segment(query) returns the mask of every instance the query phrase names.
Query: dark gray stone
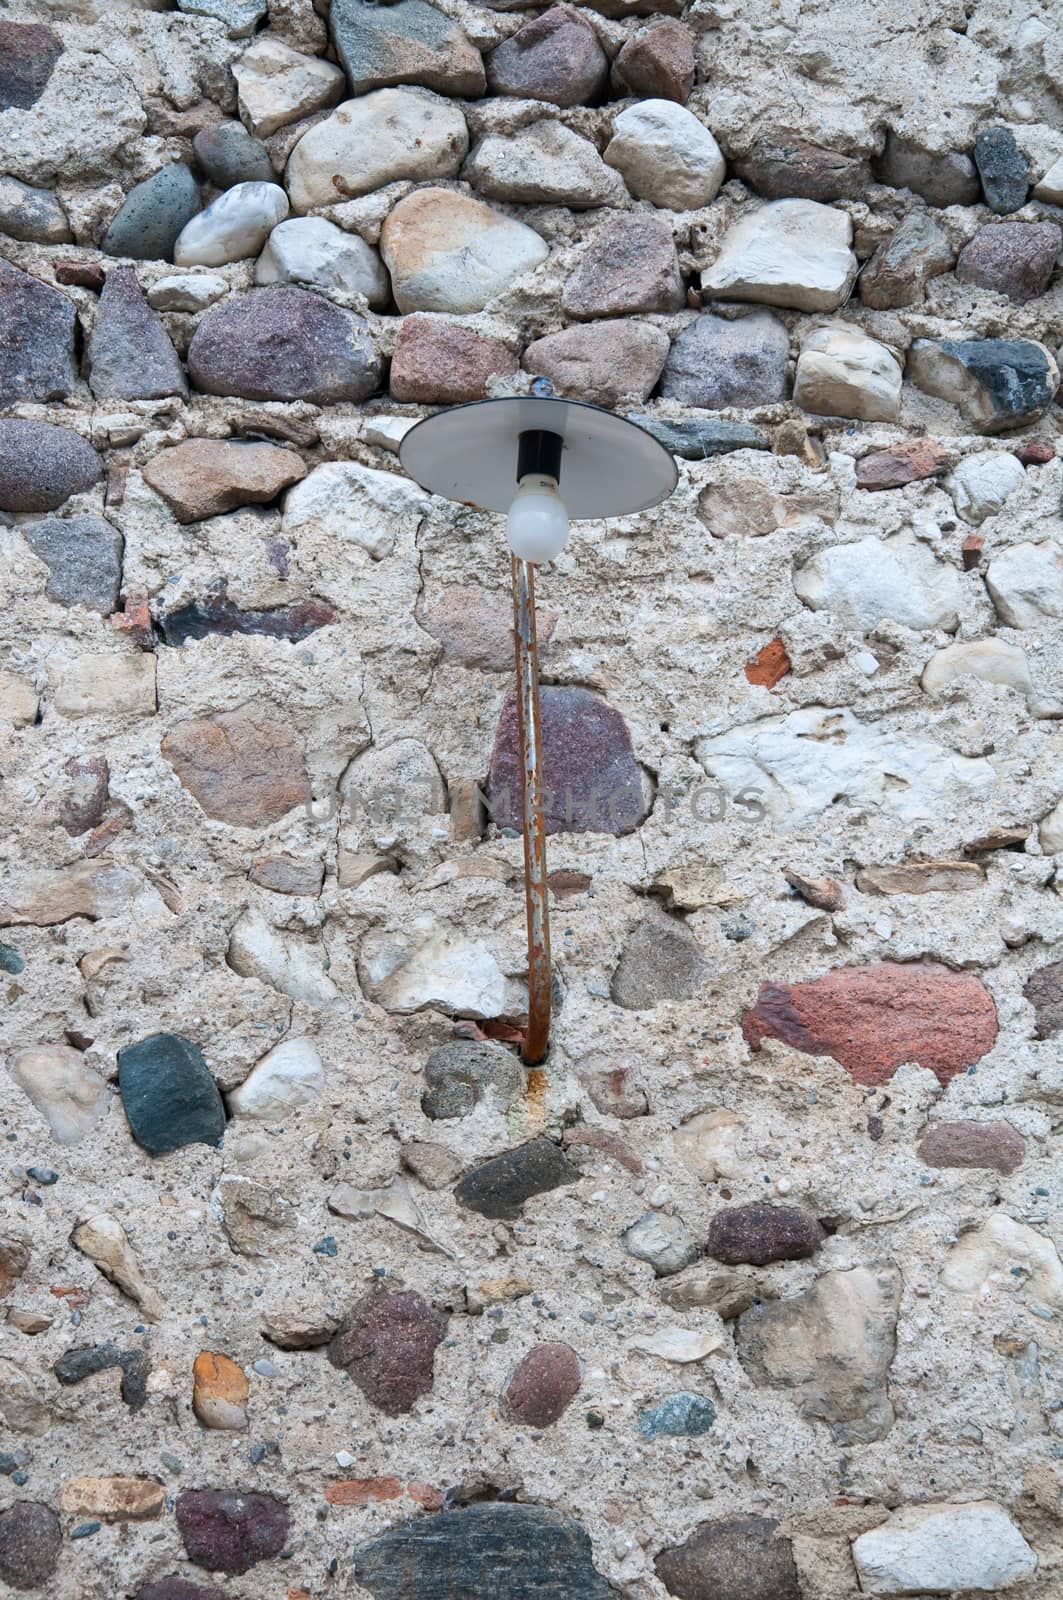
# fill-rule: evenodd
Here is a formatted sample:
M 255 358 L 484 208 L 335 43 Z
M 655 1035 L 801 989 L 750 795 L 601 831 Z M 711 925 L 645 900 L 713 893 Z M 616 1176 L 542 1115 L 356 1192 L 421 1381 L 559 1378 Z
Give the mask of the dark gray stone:
M 80 605 L 107 615 L 117 610 L 122 568 L 123 538 L 110 522 L 95 516 L 79 516 L 64 519 L 57 517 L 19 526 L 19 532 L 37 556 L 48 566 L 50 574 L 46 590 L 47 597 L 64 606 Z
M 90 388 L 98 400 L 154 399 L 188 394 L 181 362 L 159 318 L 151 309 L 140 288 L 134 267 L 114 267 L 107 275 L 88 348 Z
M 382 366 L 365 319 L 340 308 L 317 295 L 290 285 L 259 290 L 215 305 L 200 322 L 188 351 L 189 371 L 194 385 L 202 392 L 258 400 L 305 400 L 318 405 L 367 399 L 379 387 Z
M 347 74 L 351 95 L 357 96 L 375 88 L 406 83 L 418 84 L 444 94 L 474 98 L 483 94 L 487 85 L 482 59 L 460 26 L 424 0 L 398 0 L 394 4 L 370 5 L 361 0 L 332 0 L 329 22 L 337 54 Z
M 1020 339 L 940 340 L 917 339 L 910 348 L 905 375 L 925 392 L 954 403 L 977 432 L 990 435 L 1025 426 L 1046 415 L 1059 384 L 1058 370 L 1048 351 L 1036 341 Z
M 188 1039 L 172 1033 L 159 1033 L 118 1051 L 120 1095 L 134 1138 L 153 1155 L 168 1153 L 194 1143 L 217 1144 L 225 1130 L 225 1114 L 222 1100 L 200 1049 Z
M 709 1226 L 705 1253 L 727 1265 L 748 1264 L 762 1266 L 778 1260 L 806 1259 L 816 1252 L 826 1237 L 823 1228 L 813 1215 L 797 1207 L 755 1203 L 744 1206 L 727 1207 L 714 1214 Z
M 580 1172 L 550 1139 L 537 1138 L 478 1166 L 462 1178 L 454 1190 L 455 1197 L 460 1204 L 489 1218 L 514 1220 L 520 1217 L 524 1203 L 534 1196 L 578 1181 Z
M 426 1089 L 421 1098 L 422 1111 L 433 1120 L 466 1117 L 487 1095 L 491 1096 L 498 1107 L 505 1108 L 518 1099 L 524 1090 L 525 1076 L 519 1059 L 502 1045 L 490 1042 L 458 1041 L 432 1050 L 425 1065 Z
M 711 973 L 711 968 L 694 936 L 684 923 L 662 912 L 654 912 L 643 920 L 626 941 L 609 989 L 613 1001 L 625 1009 L 638 1010 L 651 1008 L 664 1001 L 689 999 L 696 995 Z
M 802 1600 L 791 1541 L 774 1537 L 777 1521 L 757 1516 L 740 1514 L 711 1520 L 701 1524 L 683 1544 L 662 1551 L 655 1561 L 656 1574 L 669 1593 L 681 1600 Z
M 641 414 L 629 414 L 628 419 L 648 432 L 675 456 L 693 460 L 708 459 L 742 449 L 766 450 L 771 448 L 771 437 L 762 430 L 746 424 L 720 419 L 675 420 Z
M 1063 246 L 1063 230 L 1055 223 L 1004 222 L 982 226 L 960 253 L 955 274 L 959 281 L 1000 293 L 1020 304 L 1042 295 L 1048 287 Z
M 73 391 L 77 376 L 74 355 L 76 312 L 73 303 L 65 295 L 0 259 L 0 407 L 24 401 L 47 401 L 63 399 Z
M 224 190 L 243 182 L 260 181 L 276 183 L 277 178 L 265 145 L 255 138 L 238 121 L 214 125 L 200 130 L 193 139 L 193 150 L 200 169 L 217 188 Z
M 246 38 L 254 33 L 257 26 L 268 14 L 267 0 L 177 0 L 179 10 L 194 16 L 200 16 L 221 22 L 229 38 Z
M 224 592 L 216 592 L 172 610 L 156 619 L 164 645 L 178 647 L 188 641 L 218 635 L 229 637 L 239 634 L 258 634 L 298 642 L 313 632 L 335 620 L 335 612 L 323 602 L 310 599 L 295 601 L 286 606 L 260 610 L 239 608 Z
M 979 174 L 986 203 L 992 211 L 998 214 L 1008 214 L 1020 209 L 1025 203 L 1029 188 L 1029 169 L 1027 159 L 1020 149 L 1011 130 L 1002 126 L 994 126 L 980 131 L 975 142 L 974 158 Z
M 0 233 L 17 240 L 45 244 L 71 242 L 72 236 L 63 208 L 51 190 L 32 187 L 12 177 L 0 177 Z
M 773 312 L 764 310 L 731 320 L 705 313 L 697 317 L 680 334 L 672 346 L 661 377 L 661 396 L 712 410 L 774 403 L 786 397 L 790 340 L 786 327 Z
M 150 1370 L 150 1360 L 145 1350 L 122 1350 L 111 1341 L 96 1345 L 72 1348 L 54 1363 L 52 1370 L 59 1383 L 65 1386 L 72 1386 L 100 1373 L 115 1368 L 120 1368 L 123 1374 L 120 1386 L 120 1396 L 133 1412 L 139 1411 L 147 1401 L 147 1380 Z
M 617 1593 L 593 1567 L 590 1539 L 581 1524 L 558 1511 L 530 1505 L 490 1502 L 416 1518 L 356 1546 L 354 1577 L 377 1600 L 559 1600 L 617 1600 Z
M 733 165 L 735 173 L 750 188 L 767 199 L 794 197 L 828 203 L 843 198 L 863 198 L 871 181 L 870 160 L 816 145 L 786 128 L 772 131 L 746 155 L 735 159 Z
M 72 430 L 41 422 L 13 418 L 0 420 L 0 510 L 21 513 L 55 510 L 72 495 L 90 489 L 103 475 L 103 463 L 95 449 Z
M 47 1582 L 55 1573 L 61 1548 L 61 1529 L 58 1517 L 47 1505 L 31 1501 L 19 1501 L 0 1513 L 0 1578 L 17 1591 L 37 1589 Z
M 187 165 L 175 161 L 133 187 L 110 224 L 101 243 L 101 249 L 108 254 L 138 260 L 172 261 L 173 248 L 179 233 L 200 208 L 199 189 L 195 178 Z
M 36 103 L 45 89 L 63 49 L 60 39 L 46 26 L 0 19 L 0 109 L 28 109 Z
M 16 976 L 25 969 L 25 961 L 15 949 L 0 941 L 0 971 Z
M 981 193 L 977 169 L 969 156 L 961 152 L 935 153 L 923 149 L 913 142 L 891 132 L 887 136 L 884 154 L 876 165 L 876 174 L 882 182 L 892 187 L 909 189 L 934 207 L 943 208 L 955 205 L 972 205 L 978 202 Z

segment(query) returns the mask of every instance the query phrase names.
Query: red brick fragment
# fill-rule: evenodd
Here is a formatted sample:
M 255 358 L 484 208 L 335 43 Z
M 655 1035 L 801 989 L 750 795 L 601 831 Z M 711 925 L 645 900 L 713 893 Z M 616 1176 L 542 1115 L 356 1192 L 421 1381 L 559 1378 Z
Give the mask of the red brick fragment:
M 984 544 L 983 536 L 976 534 L 970 534 L 965 537 L 961 549 L 964 570 L 972 570 L 977 567 L 982 555 Z
M 775 638 L 765 645 L 745 666 L 745 674 L 750 684 L 772 688 L 786 675 L 792 670 L 792 665 L 781 639 Z
M 443 1508 L 445 1500 L 444 1492 L 423 1480 L 411 1480 L 406 1487 L 406 1492 L 409 1497 L 428 1511 L 437 1511 Z
M 362 1479 L 339 1480 L 328 1484 L 324 1491 L 324 1498 L 330 1505 L 347 1506 L 362 1506 L 375 1501 L 389 1501 L 399 1498 L 403 1492 L 403 1487 L 399 1480 L 391 1476 L 376 1476 Z
M 74 259 L 62 259 L 54 262 L 54 274 L 56 282 L 61 285 L 82 287 L 98 293 L 102 290 L 105 279 L 104 268 L 97 263 Z

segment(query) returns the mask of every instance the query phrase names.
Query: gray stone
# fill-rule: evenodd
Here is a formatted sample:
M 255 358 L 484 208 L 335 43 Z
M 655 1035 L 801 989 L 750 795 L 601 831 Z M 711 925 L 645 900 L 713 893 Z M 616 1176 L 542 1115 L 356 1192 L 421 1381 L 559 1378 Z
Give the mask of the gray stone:
M 939 1123 L 927 1130 L 920 1139 L 917 1148 L 921 1160 L 933 1167 L 953 1169 L 988 1169 L 1009 1175 L 1020 1167 L 1025 1156 L 1026 1140 L 1009 1122 L 1002 1120 L 984 1121 L 962 1120 Z
M 928 212 L 918 210 L 912 212 L 875 251 L 860 273 L 859 290 L 862 303 L 876 309 L 890 309 L 919 303 L 923 300 L 928 279 L 949 271 L 954 258 L 947 234 Z
M 55 517 L 19 527 L 19 531 L 36 555 L 48 566 L 50 574 L 46 592 L 49 599 L 66 606 L 80 605 L 108 616 L 117 609 L 122 569 L 123 539 L 117 529 L 104 519 L 92 516 L 78 516 L 64 519 Z
M 882 182 L 896 188 L 907 188 L 937 208 L 976 204 L 980 197 L 980 184 L 975 164 L 968 155 L 960 152 L 930 152 L 892 131 L 888 134 L 884 152 L 876 167 L 876 174 Z
M 420 1102 L 425 1115 L 434 1120 L 465 1117 L 485 1099 L 502 1110 L 519 1098 L 524 1089 L 525 1076 L 518 1057 L 503 1046 L 492 1042 L 458 1041 L 432 1051 L 425 1065 L 426 1089 Z
M 615 1003 L 629 1010 L 650 1009 L 663 1001 L 691 999 L 698 993 L 712 971 L 694 936 L 684 923 L 661 912 L 656 912 L 645 918 L 628 938 L 611 982 L 610 993 Z
M 143 296 L 134 267 L 118 267 L 109 271 L 98 305 L 94 327 L 88 344 L 89 384 L 97 400 L 157 399 L 172 395 L 185 396 L 188 391 L 181 362 L 162 324 Z
M 960 253 L 956 269 L 956 280 L 1003 294 L 1020 304 L 1037 297 L 1047 289 L 1063 245 L 1063 230 L 1055 223 L 1004 222 L 982 226 Z
M 177 0 L 178 9 L 187 14 L 213 19 L 220 22 L 230 38 L 243 38 L 251 35 L 259 23 L 267 14 L 267 0 Z
M 678 1272 L 695 1260 L 699 1253 L 697 1245 L 681 1217 L 651 1210 L 645 1213 L 621 1235 L 623 1245 L 629 1255 L 649 1263 L 658 1277 L 664 1277 Z
M 540 1137 L 477 1166 L 463 1177 L 454 1190 L 455 1199 L 463 1206 L 492 1219 L 516 1220 L 521 1216 L 524 1203 L 534 1196 L 578 1181 L 580 1174 L 554 1142 Z
M 201 1050 L 191 1040 L 172 1033 L 160 1033 L 127 1046 L 118 1052 L 119 1090 L 134 1139 L 153 1155 L 168 1153 L 194 1143 L 217 1144 L 225 1130 L 225 1113 L 221 1097 Z
M 743 423 L 721 420 L 678 420 L 632 413 L 628 419 L 648 432 L 676 456 L 693 460 L 708 459 L 738 450 L 749 449 L 766 450 L 771 448 L 771 437 L 762 430 Z
M 996 434 L 1031 424 L 1047 413 L 1059 385 L 1059 369 L 1049 350 L 1039 342 L 1024 339 L 942 340 L 916 339 L 910 348 L 905 375 L 925 392 L 955 404 L 977 433 Z
M 486 80 L 482 58 L 462 29 L 448 17 L 424 0 L 398 0 L 393 5 L 366 5 L 363 0 L 331 0 L 330 26 L 336 51 L 348 77 L 351 95 L 358 96 L 371 89 L 407 83 L 418 84 L 446 95 L 473 98 L 485 93 Z
M 204 393 L 235 396 L 256 400 L 305 400 L 318 405 L 367 399 L 379 385 L 381 365 L 366 321 L 309 292 L 289 285 L 259 290 L 214 306 L 199 324 L 188 351 L 189 372 L 195 387 Z
M 68 243 L 72 237 L 65 213 L 55 195 L 48 189 L 32 187 L 12 177 L 0 176 L 0 233 L 17 240 L 42 244 Z
M 480 1596 L 497 1595 L 509 1600 L 618 1600 L 617 1593 L 593 1567 L 590 1539 L 581 1524 L 558 1511 L 532 1505 L 489 1501 L 422 1517 L 395 1525 L 382 1535 L 354 1547 L 354 1577 L 377 1600 L 479 1600 Z
M 853 156 L 815 144 L 788 129 L 777 129 L 771 131 L 744 156 L 734 159 L 735 174 L 757 193 L 770 200 L 792 197 L 828 202 L 844 198 L 863 198 L 871 181 L 870 163 L 866 157 Z
M 664 219 L 649 213 L 631 215 L 600 229 L 565 282 L 561 304 L 566 315 L 580 320 L 640 313 L 670 313 L 682 308 L 685 298 L 678 256 L 670 227 Z
M 1063 959 L 1035 969 L 1027 981 L 1023 990 L 1024 997 L 1034 1007 L 1036 1020 L 1035 1036 L 1042 1040 L 1063 1032 Z
M 708 313 L 699 316 L 682 331 L 672 347 L 661 378 L 661 396 L 709 409 L 772 404 L 785 398 L 790 335 L 781 320 L 770 311 L 758 311 L 730 321 Z
M 895 1418 L 887 1387 L 890 1366 L 895 1352 L 901 1277 L 894 1267 L 876 1271 L 859 1266 L 850 1270 L 825 1272 L 810 1288 L 787 1300 L 755 1301 L 738 1319 L 736 1342 L 740 1361 L 754 1384 L 789 1391 L 805 1418 L 827 1424 L 837 1445 L 865 1444 L 885 1438 Z
M 265 145 L 251 135 L 239 121 L 214 125 L 199 130 L 193 140 L 193 150 L 199 167 L 212 184 L 223 191 L 242 182 L 276 182 L 274 169 Z
M 699 1525 L 683 1544 L 663 1550 L 655 1561 L 656 1574 L 669 1593 L 681 1600 L 803 1600 L 790 1540 L 776 1537 L 777 1521 L 749 1513 L 712 1519 Z
M 74 358 L 75 306 L 66 296 L 0 259 L 0 407 L 27 401 L 61 400 L 72 392 L 77 376 Z
M 977 167 L 986 203 L 992 211 L 998 214 L 1009 214 L 1024 206 L 1029 188 L 1030 176 L 1027 159 L 1019 148 L 1014 135 L 1008 127 L 995 126 L 981 130 L 975 142 L 974 160 Z
M 103 475 L 103 463 L 92 446 L 71 430 L 41 422 L 11 418 L 0 420 L 0 510 L 21 513 L 55 510 L 72 495 L 90 489 Z
M 138 260 L 172 260 L 173 247 L 180 232 L 199 208 L 199 189 L 191 170 L 183 163 L 171 163 L 132 188 L 110 224 L 101 242 L 101 249 L 107 254 Z

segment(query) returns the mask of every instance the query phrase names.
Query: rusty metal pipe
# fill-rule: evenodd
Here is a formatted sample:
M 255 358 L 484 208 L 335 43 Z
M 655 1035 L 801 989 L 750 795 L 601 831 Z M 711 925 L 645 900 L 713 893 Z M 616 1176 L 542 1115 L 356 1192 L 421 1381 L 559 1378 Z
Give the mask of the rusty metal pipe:
M 522 783 L 522 815 L 528 948 L 529 1015 L 522 1055 L 526 1064 L 533 1067 L 542 1061 L 548 1049 L 551 1023 L 552 983 L 545 833 L 538 651 L 536 626 L 534 565 L 511 556 L 517 695 L 517 713 Z

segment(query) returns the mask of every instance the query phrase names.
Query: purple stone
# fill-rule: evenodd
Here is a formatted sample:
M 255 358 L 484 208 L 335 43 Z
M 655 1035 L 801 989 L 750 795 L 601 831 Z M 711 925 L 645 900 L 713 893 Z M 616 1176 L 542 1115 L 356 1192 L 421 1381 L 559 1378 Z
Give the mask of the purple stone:
M 764 1204 L 725 1208 L 714 1215 L 709 1226 L 706 1252 L 716 1260 L 729 1264 L 749 1263 L 760 1266 L 779 1260 L 809 1258 L 820 1246 L 826 1236 L 817 1218 L 799 1208 Z
M 445 1335 L 446 1321 L 415 1291 L 370 1294 L 358 1302 L 329 1346 L 329 1360 L 346 1371 L 368 1400 L 388 1416 L 397 1416 L 410 1411 L 419 1397 L 432 1391 L 435 1350 Z
M 378 387 L 382 368 L 366 320 L 304 289 L 286 286 L 256 290 L 224 301 L 212 308 L 199 324 L 188 351 L 189 371 L 196 388 L 205 393 L 271 401 L 305 400 L 318 405 L 367 399 Z
M 20 1500 L 0 1514 L 0 1580 L 20 1591 L 38 1588 L 51 1578 L 56 1569 L 61 1546 L 61 1532 L 59 1520 L 52 1508 L 38 1502 Z
M 205 1569 L 241 1575 L 258 1562 L 275 1557 L 284 1549 L 289 1527 L 289 1512 L 284 1502 L 269 1494 L 234 1490 L 188 1489 L 178 1495 L 176 1510 L 177 1525 L 189 1559 Z
M 186 396 L 187 388 L 181 362 L 158 316 L 150 307 L 139 286 L 136 271 L 132 266 L 114 267 L 107 275 L 88 349 L 90 369 L 89 384 L 96 398 L 106 400 L 160 399 L 171 395 Z
M 74 360 L 75 306 L 65 295 L 0 259 L 0 407 L 24 401 L 47 401 L 63 399 L 73 391 L 77 374 Z

